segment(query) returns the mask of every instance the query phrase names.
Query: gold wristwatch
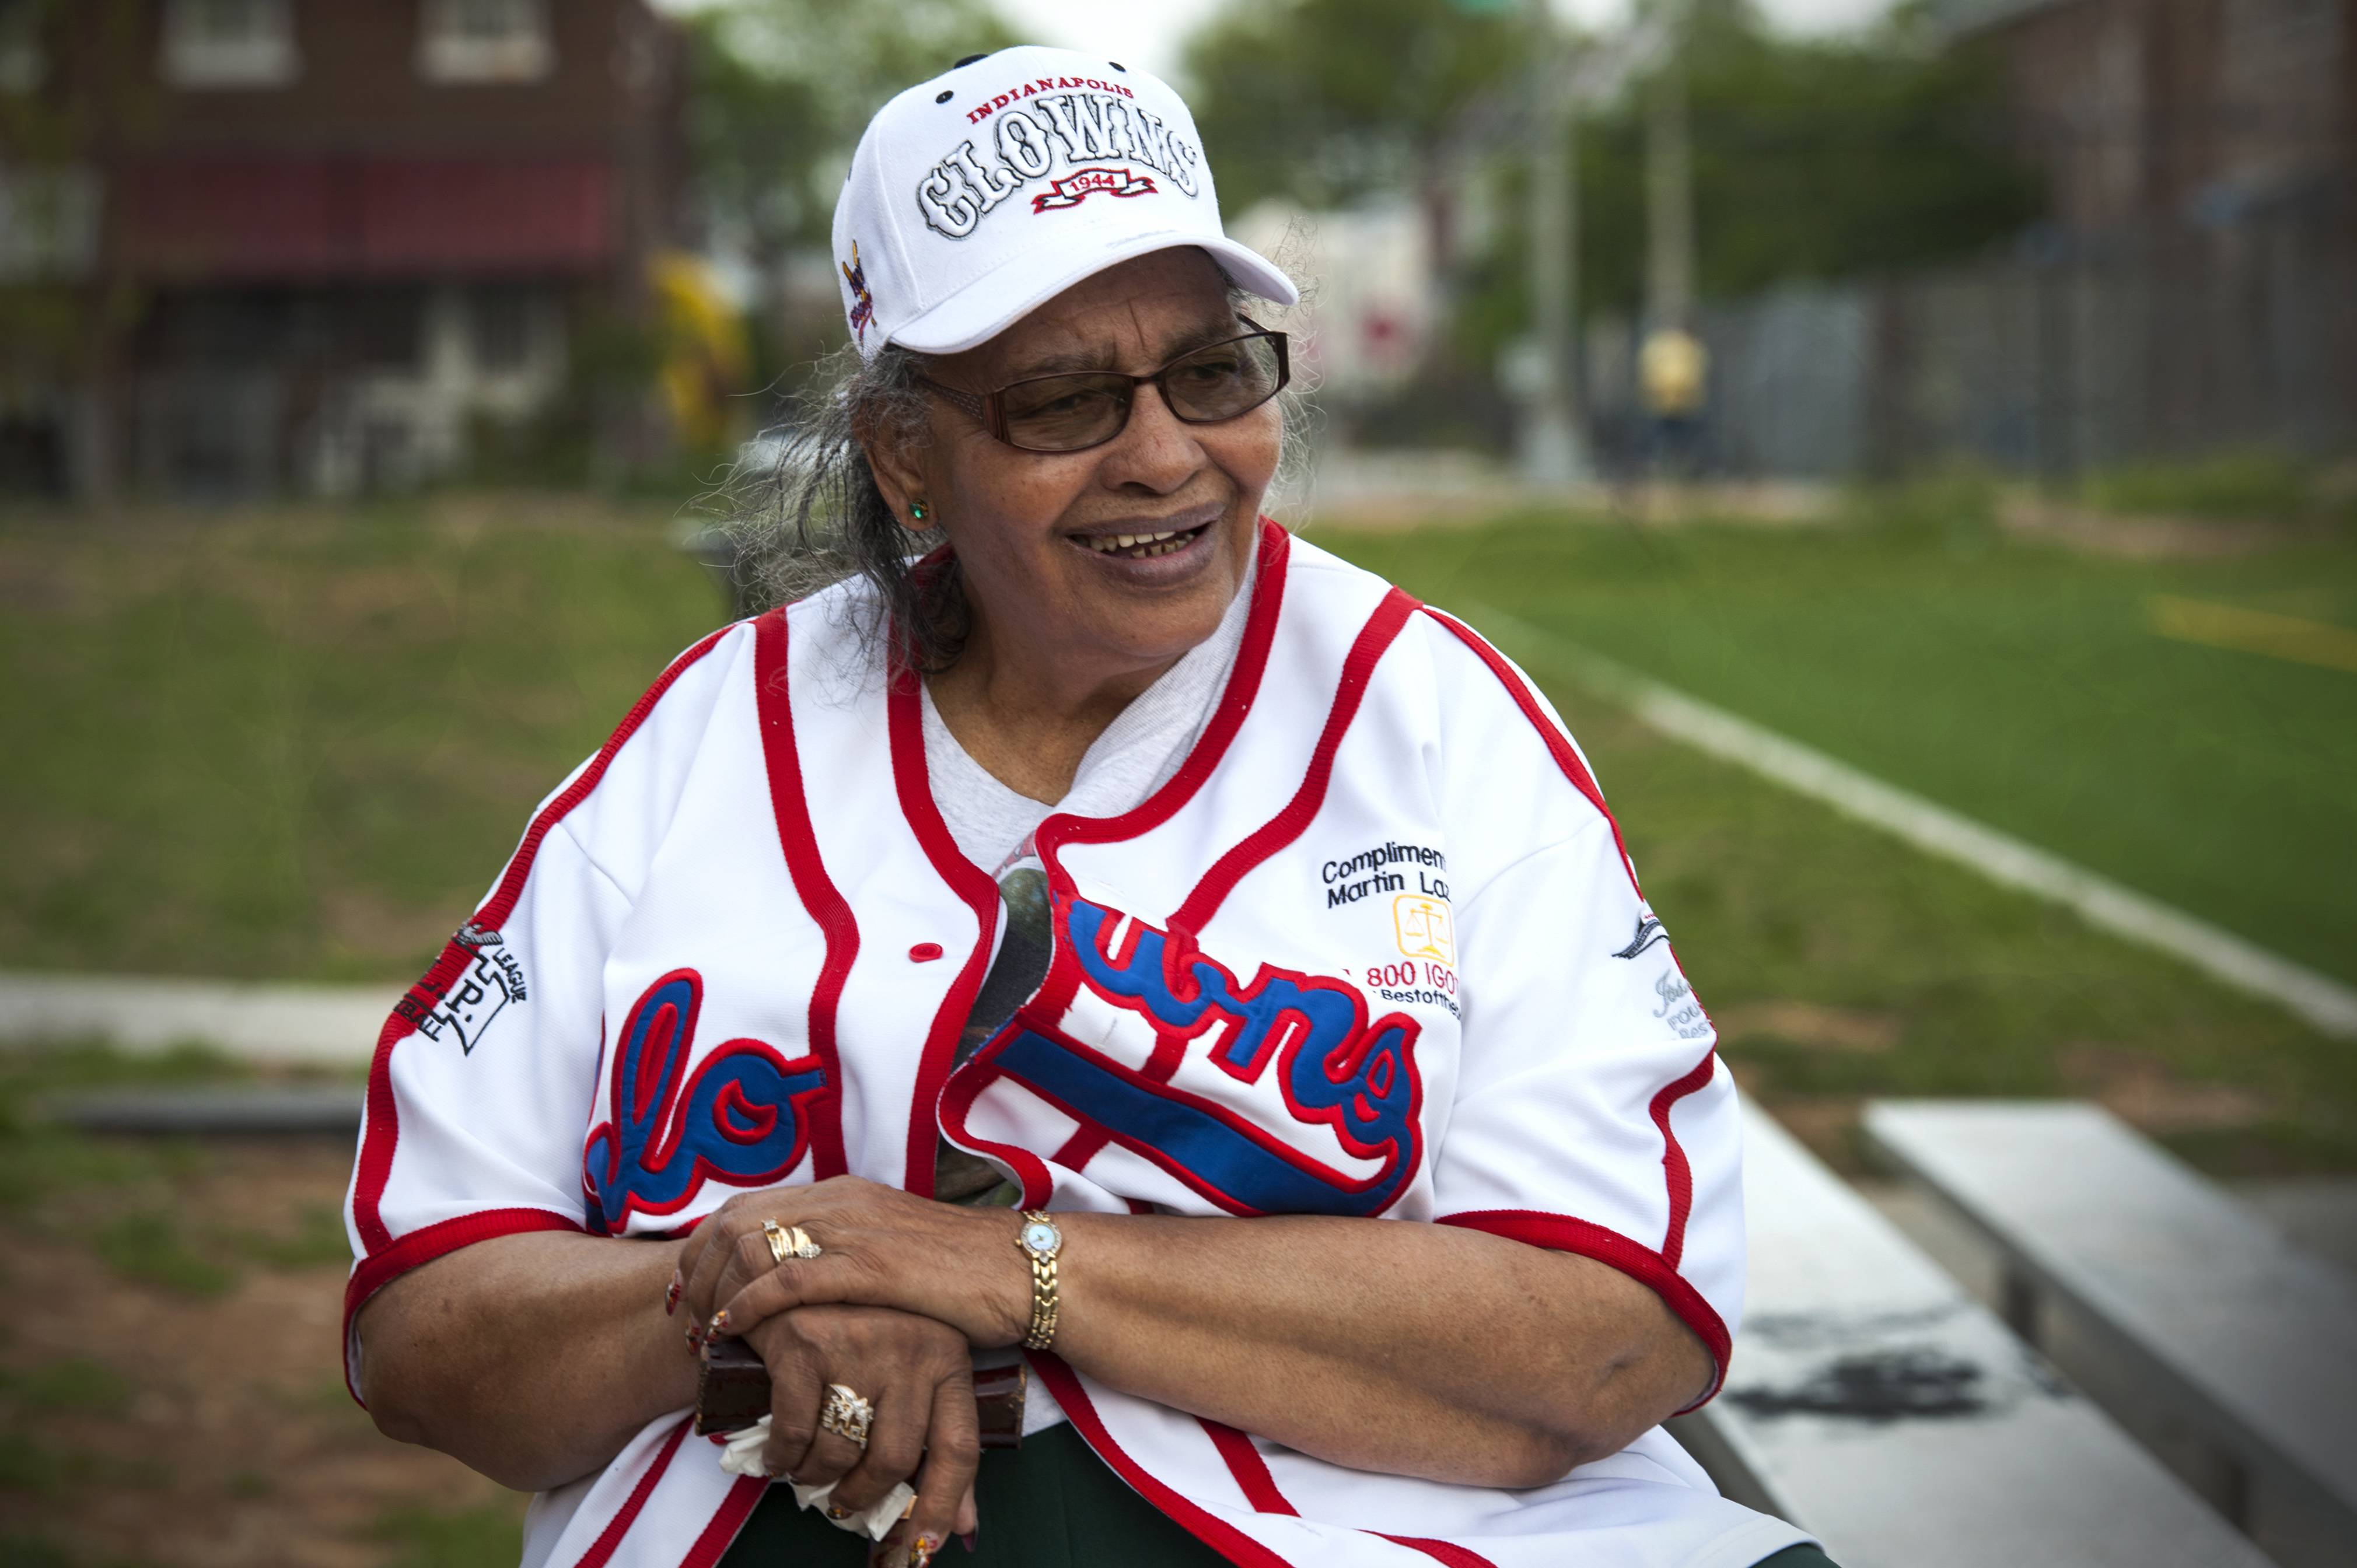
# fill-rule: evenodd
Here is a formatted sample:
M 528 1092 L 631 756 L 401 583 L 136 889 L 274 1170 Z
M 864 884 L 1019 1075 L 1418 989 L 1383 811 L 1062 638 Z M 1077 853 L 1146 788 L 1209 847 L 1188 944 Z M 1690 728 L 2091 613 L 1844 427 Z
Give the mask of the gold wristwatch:
M 1023 1225 L 1015 1243 L 1030 1262 L 1033 1279 L 1033 1296 L 1029 1325 L 1022 1343 L 1026 1349 L 1049 1348 L 1056 1333 L 1059 1310 L 1058 1260 L 1063 1241 L 1061 1232 L 1047 1212 L 1035 1210 L 1022 1212 Z

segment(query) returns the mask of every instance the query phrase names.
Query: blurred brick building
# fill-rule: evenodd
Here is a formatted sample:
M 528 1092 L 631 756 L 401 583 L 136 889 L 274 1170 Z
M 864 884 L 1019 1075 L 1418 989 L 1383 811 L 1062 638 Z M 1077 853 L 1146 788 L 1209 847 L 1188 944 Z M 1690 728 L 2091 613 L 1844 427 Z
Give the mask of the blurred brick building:
M 1986 254 L 1902 274 L 1791 285 L 1704 308 L 1703 335 L 1711 350 L 1716 461 L 1731 473 L 1802 475 L 1901 474 L 1960 457 L 2058 483 L 2117 464 L 2179 461 L 2226 449 L 2257 449 L 2330 463 L 2357 456 L 2357 0 L 1932 0 L 1935 16 L 1953 38 L 1995 54 L 2009 91 L 2008 134 L 2048 177 L 2049 216 L 2013 243 Z M 1606 418 L 1633 406 L 1627 374 L 1591 371 L 1591 404 Z
M 2348 202 L 2357 176 L 2357 0 L 1942 0 L 1940 9 L 1953 31 L 1980 38 L 1999 52 L 2010 81 L 2019 138 L 2049 172 L 2055 216 L 2066 228 L 2082 233 L 2157 223 L 2189 222 L 2219 229 L 2263 208 Z
M 0 0 L 0 133 L 25 144 L 0 166 L 0 286 L 43 290 L 73 306 L 75 351 L 38 369 L 21 355 L 1 415 L 0 459 L 56 488 L 102 495 L 124 484 L 181 496 L 288 489 L 333 494 L 413 482 L 465 462 L 472 432 L 529 420 L 570 393 L 586 343 L 644 314 L 648 258 L 673 236 L 682 182 L 682 54 L 674 29 L 639 0 Z

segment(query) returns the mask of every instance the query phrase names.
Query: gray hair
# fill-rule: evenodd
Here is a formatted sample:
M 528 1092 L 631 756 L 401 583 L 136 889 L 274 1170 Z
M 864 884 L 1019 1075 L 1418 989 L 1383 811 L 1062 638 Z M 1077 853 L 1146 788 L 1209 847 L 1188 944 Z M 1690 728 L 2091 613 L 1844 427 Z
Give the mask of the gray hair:
M 722 528 L 736 550 L 736 581 L 748 612 L 794 601 L 849 577 L 864 577 L 872 587 L 858 630 L 872 644 L 883 644 L 893 665 L 931 672 L 955 662 L 972 623 L 954 553 L 934 570 L 916 571 L 918 558 L 946 541 L 940 529 L 915 532 L 885 503 L 860 438 L 920 441 L 927 439 L 926 357 L 889 343 L 868 360 L 847 345 L 820 362 L 810 391 L 796 400 L 795 417 L 755 444 L 760 459 L 738 462 L 711 499 L 725 514 Z M 1308 345 L 1295 341 L 1295 377 L 1277 400 L 1284 424 L 1281 457 L 1263 509 L 1285 521 L 1306 476 L 1315 418 L 1301 366 Z M 1253 297 L 1232 288 L 1231 305 L 1241 310 Z

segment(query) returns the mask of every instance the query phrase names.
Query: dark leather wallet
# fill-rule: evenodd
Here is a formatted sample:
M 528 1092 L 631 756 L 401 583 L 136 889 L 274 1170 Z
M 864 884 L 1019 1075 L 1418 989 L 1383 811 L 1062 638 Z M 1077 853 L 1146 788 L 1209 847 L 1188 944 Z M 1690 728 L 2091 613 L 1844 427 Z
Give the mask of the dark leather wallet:
M 771 1388 L 768 1369 L 749 1346 L 740 1339 L 725 1338 L 711 1342 L 701 1358 L 694 1430 L 699 1434 L 724 1434 L 747 1429 L 771 1412 Z M 983 1448 L 1015 1449 L 1021 1444 L 1028 1368 L 1020 1361 L 1007 1366 L 975 1369 L 976 1412 Z

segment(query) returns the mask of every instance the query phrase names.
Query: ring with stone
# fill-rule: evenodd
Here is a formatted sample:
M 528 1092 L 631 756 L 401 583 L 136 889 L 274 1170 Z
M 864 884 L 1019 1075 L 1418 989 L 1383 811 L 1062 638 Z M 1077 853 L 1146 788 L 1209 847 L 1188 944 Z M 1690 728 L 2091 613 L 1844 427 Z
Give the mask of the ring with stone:
M 818 1418 L 818 1425 L 862 1447 L 866 1446 L 875 1409 L 869 1402 L 845 1385 L 830 1384 Z
M 821 1256 L 823 1251 L 802 1228 L 782 1226 L 773 1220 L 763 1220 L 761 1228 L 775 1264 L 781 1265 L 791 1258 L 810 1259 Z

